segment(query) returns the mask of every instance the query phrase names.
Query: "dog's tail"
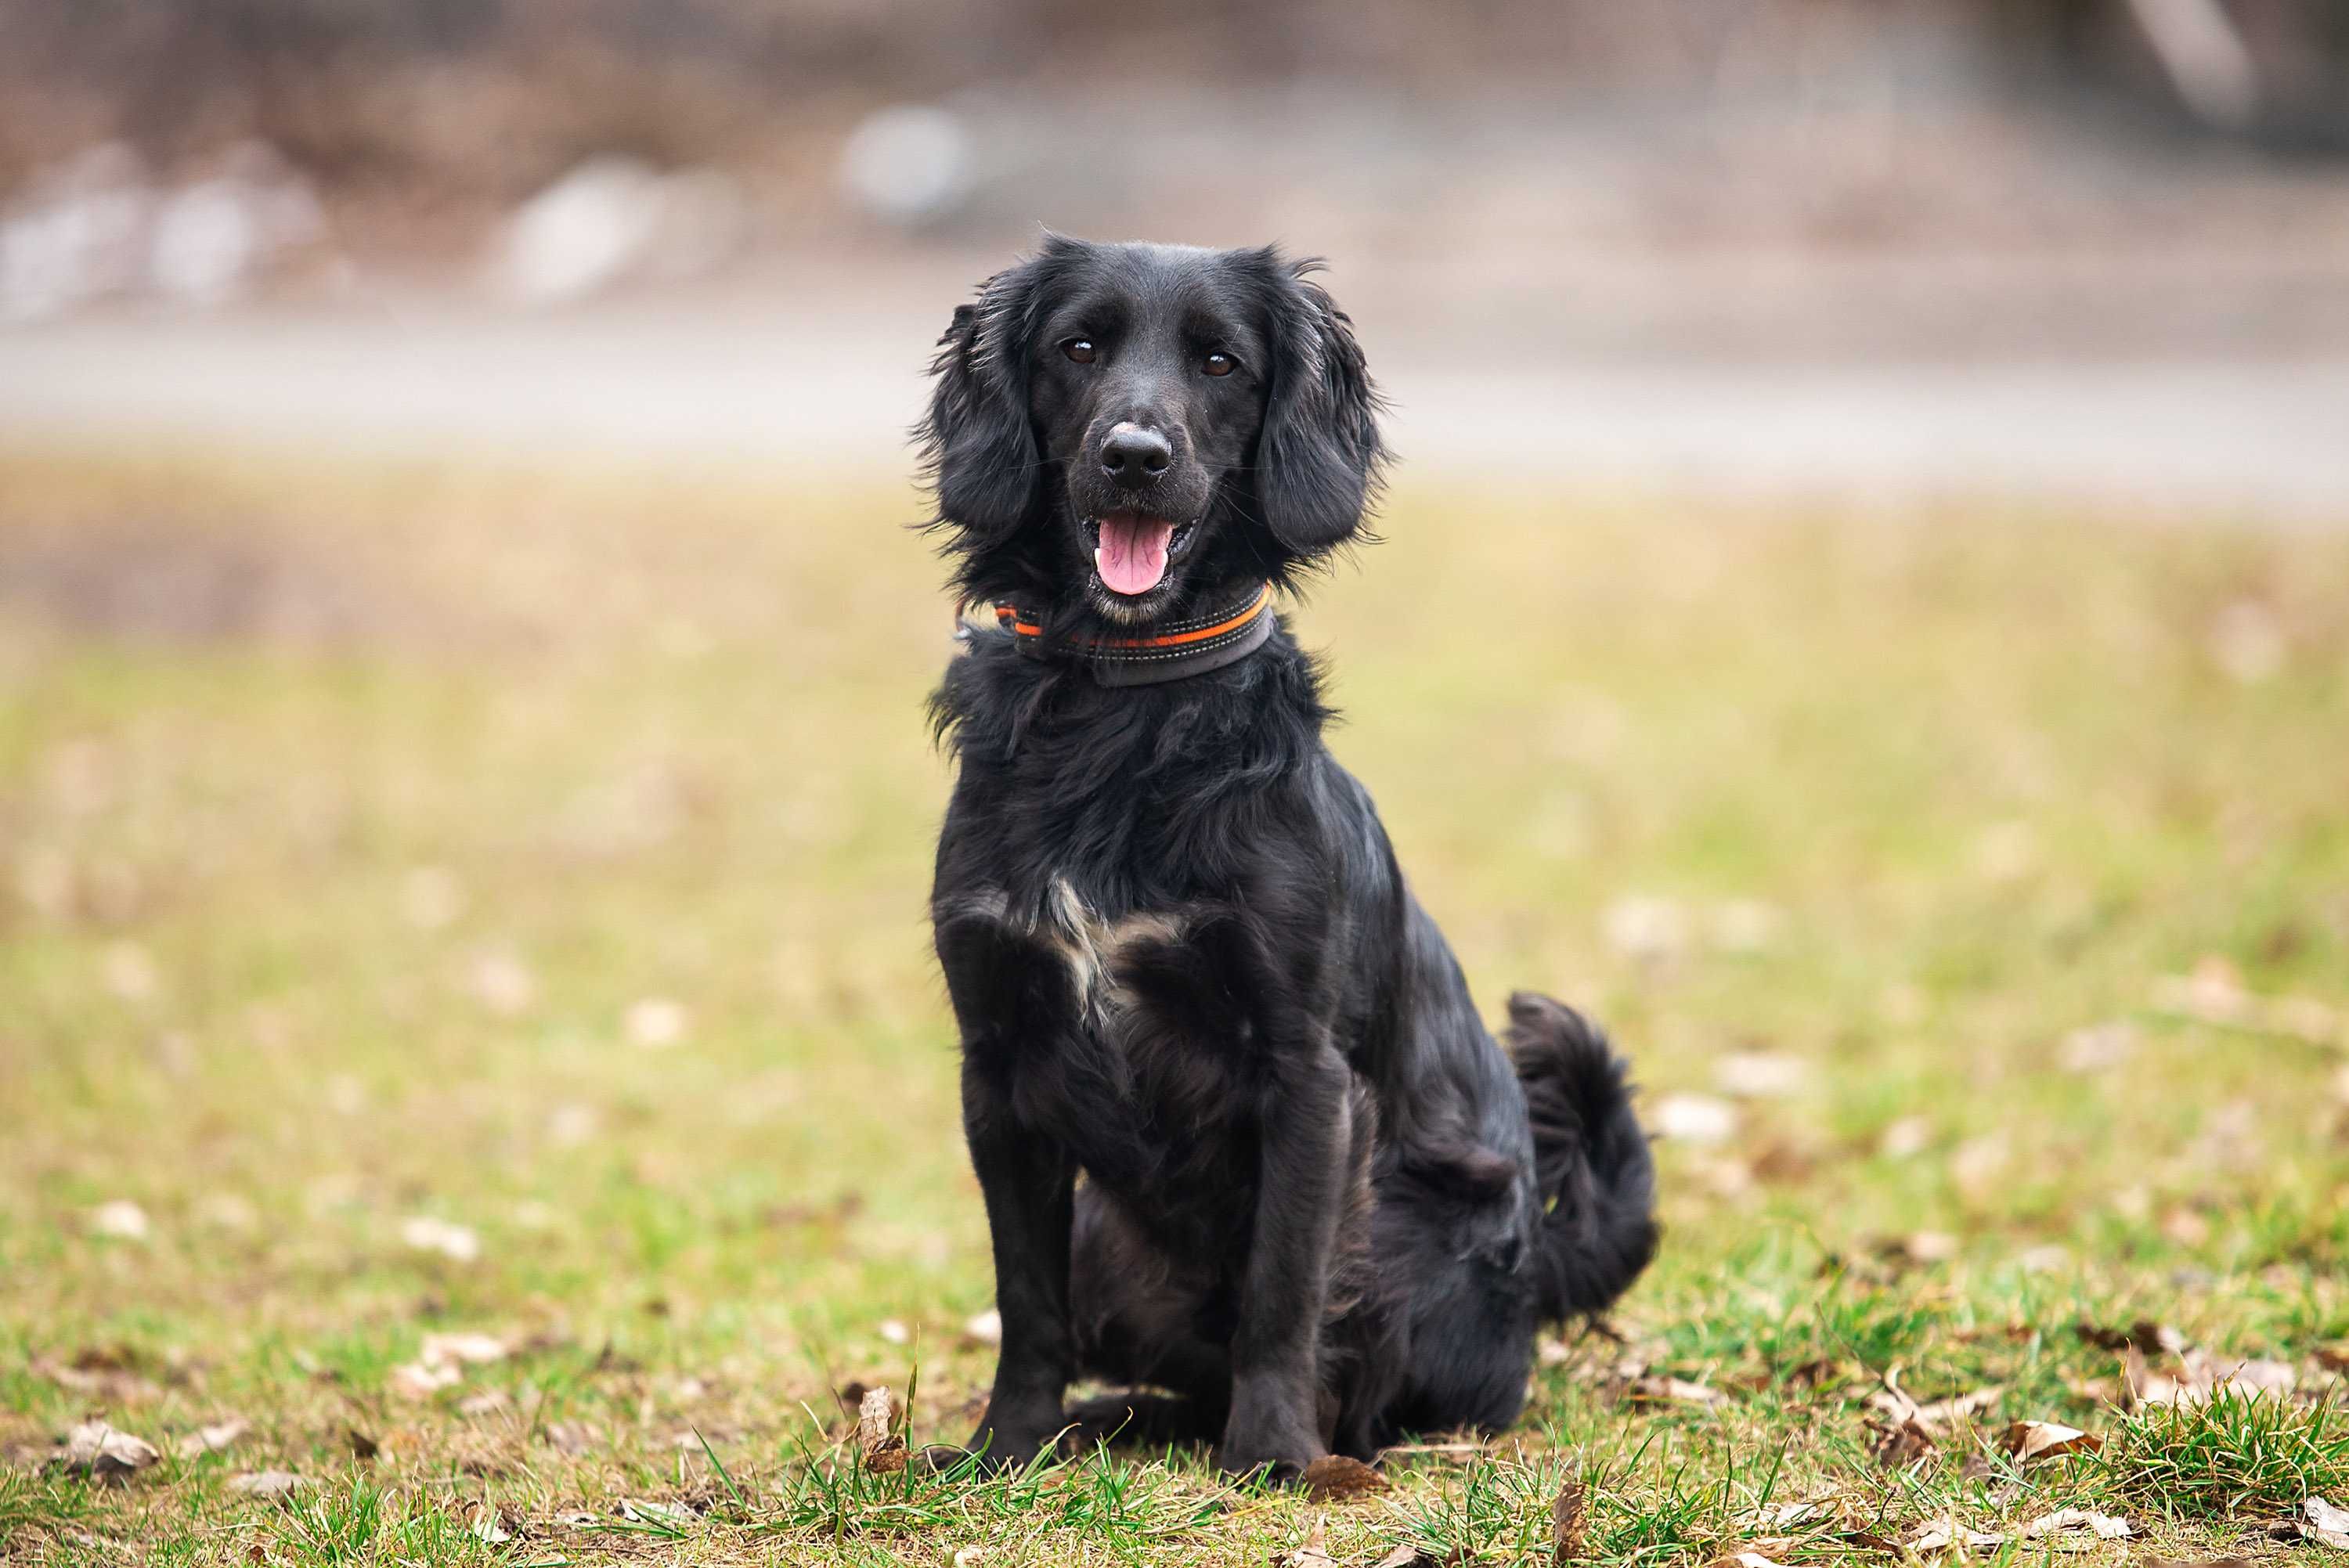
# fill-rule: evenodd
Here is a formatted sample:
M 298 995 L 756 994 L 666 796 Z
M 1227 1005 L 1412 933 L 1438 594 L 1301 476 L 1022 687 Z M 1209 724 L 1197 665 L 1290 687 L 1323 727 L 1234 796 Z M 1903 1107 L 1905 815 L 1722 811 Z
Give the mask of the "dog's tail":
M 1547 1322 L 1599 1315 L 1627 1289 L 1651 1260 L 1661 1233 L 1654 1215 L 1654 1174 L 1648 1140 L 1633 1114 L 1626 1066 L 1613 1052 L 1602 1030 L 1573 1009 L 1537 993 L 1519 992 L 1510 997 L 1507 1043 L 1527 1100 L 1538 1184 L 1547 1202 L 1532 1260 L 1540 1316 Z

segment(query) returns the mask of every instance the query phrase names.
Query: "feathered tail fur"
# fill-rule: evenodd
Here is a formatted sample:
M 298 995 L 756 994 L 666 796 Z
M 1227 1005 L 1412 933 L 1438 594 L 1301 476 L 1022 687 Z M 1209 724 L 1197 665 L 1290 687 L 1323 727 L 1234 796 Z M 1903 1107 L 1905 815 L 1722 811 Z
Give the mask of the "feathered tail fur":
M 1540 1315 L 1548 1322 L 1600 1314 L 1627 1289 L 1651 1260 L 1661 1233 L 1654 1214 L 1654 1173 L 1647 1138 L 1633 1114 L 1626 1068 L 1599 1027 L 1572 1008 L 1538 994 L 1521 992 L 1510 997 L 1507 1043 L 1528 1104 L 1537 1179 L 1547 1203 L 1532 1261 Z

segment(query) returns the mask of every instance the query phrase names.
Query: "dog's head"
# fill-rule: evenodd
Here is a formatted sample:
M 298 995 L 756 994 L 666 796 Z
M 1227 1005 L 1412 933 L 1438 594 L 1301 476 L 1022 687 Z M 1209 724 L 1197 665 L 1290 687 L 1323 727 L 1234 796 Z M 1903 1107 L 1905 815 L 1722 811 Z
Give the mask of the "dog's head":
M 1175 614 L 1247 578 L 1288 580 L 1360 534 L 1382 460 L 1376 396 L 1348 319 L 1308 276 L 1315 263 L 1289 262 L 1272 247 L 1223 252 L 1144 244 L 1096 244 L 1050 235 L 1039 254 L 986 281 L 976 304 L 958 307 L 941 345 L 931 406 L 921 433 L 959 584 L 972 598 L 1030 595 L 1059 609 L 1131 627 Z

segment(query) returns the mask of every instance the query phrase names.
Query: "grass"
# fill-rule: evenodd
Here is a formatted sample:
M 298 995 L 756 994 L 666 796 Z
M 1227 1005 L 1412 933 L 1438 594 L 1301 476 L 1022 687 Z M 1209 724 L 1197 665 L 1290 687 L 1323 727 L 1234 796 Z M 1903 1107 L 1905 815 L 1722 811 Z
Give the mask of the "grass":
M 1226 1482 L 1192 1453 L 1091 1455 L 988 1480 L 861 1467 L 840 1387 L 913 1387 L 912 1439 L 962 1437 L 990 1366 L 984 1222 L 957 1137 L 952 1045 L 921 918 L 930 837 L 948 779 L 919 713 L 947 645 L 947 613 L 902 488 L 801 476 L 338 465 L 257 457 L 10 453 L 0 476 L 0 1562 L 939 1563 L 1274 1563 L 1314 1543 L 1335 1563 L 1544 1561 L 1569 1474 L 1588 1561 L 1691 1566 L 1748 1547 L 1789 1563 L 1882 1561 L 1936 1518 L 2000 1535 L 2065 1505 L 2123 1514 L 2137 1532 L 2080 1556 L 2279 1554 L 2263 1529 L 2312 1491 L 2349 1504 L 2334 1381 L 2349 1334 L 2349 536 L 1946 503 L 1896 514 L 1404 487 L 1373 550 L 1297 614 L 1334 663 L 1340 754 L 1375 790 L 1405 863 L 1487 1003 L 1532 984 L 1595 1007 L 1633 1055 L 1659 1124 L 1669 1241 L 1612 1330 L 1548 1344 L 1516 1431 L 1390 1454 L 1386 1492 L 1338 1503 Z M 2288 1390 L 2128 1412 L 2119 1337 L 2154 1319 L 2212 1363 L 2282 1362 Z M 45 1464 L 67 1428 L 98 1414 L 163 1452 L 125 1486 L 93 1485 Z M 1994 1404 L 1887 1468 L 1886 1377 L 1921 1404 L 1996 1385 Z M 2086 1428 L 2102 1450 L 2024 1466 L 1997 1439 L 2019 1418 Z M 252 1424 L 225 1451 L 182 1456 L 177 1439 L 233 1416 Z M 284 1502 L 234 1490 L 233 1477 L 278 1469 L 304 1479 Z

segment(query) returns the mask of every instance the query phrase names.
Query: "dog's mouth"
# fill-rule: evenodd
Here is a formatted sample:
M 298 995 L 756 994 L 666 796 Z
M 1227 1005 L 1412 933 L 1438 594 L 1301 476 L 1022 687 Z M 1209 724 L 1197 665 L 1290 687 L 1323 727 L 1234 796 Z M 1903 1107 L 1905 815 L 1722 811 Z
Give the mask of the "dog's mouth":
M 1196 534 L 1198 519 L 1178 523 L 1170 520 L 1129 512 L 1113 512 L 1084 520 L 1085 535 L 1093 545 L 1095 569 L 1102 583 L 1112 592 L 1125 597 L 1140 596 L 1156 587 L 1164 578 L 1172 562 L 1180 558 Z

